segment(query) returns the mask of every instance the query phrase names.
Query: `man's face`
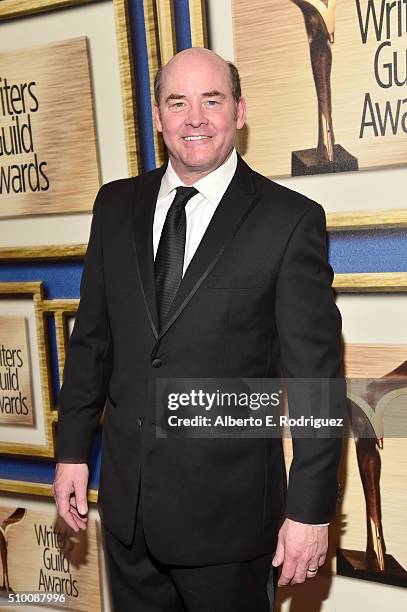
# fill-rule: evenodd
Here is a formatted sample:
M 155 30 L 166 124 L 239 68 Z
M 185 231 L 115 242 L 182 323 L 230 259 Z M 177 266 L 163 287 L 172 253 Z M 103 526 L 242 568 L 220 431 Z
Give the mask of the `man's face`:
M 245 119 L 245 104 L 242 98 L 237 105 L 232 96 L 230 73 L 228 65 L 219 58 L 206 53 L 192 50 L 175 58 L 165 69 L 162 76 L 160 105 L 153 107 L 157 128 L 162 133 L 175 171 L 187 184 L 189 178 L 197 180 L 220 166 L 228 157 L 234 145 L 236 130 L 243 127 Z

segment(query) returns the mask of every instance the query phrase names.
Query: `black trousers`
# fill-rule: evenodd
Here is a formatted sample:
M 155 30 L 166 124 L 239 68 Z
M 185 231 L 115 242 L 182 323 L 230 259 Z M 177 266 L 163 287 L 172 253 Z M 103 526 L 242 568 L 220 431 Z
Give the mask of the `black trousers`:
M 174 566 L 164 564 L 157 560 L 148 549 L 144 535 L 142 516 L 139 505 L 134 540 L 130 546 L 126 546 L 105 528 L 103 530 L 105 549 L 109 573 L 113 607 L 114 612 L 270 612 L 273 608 L 274 595 L 272 559 L 272 554 L 244 562 L 196 567 Z

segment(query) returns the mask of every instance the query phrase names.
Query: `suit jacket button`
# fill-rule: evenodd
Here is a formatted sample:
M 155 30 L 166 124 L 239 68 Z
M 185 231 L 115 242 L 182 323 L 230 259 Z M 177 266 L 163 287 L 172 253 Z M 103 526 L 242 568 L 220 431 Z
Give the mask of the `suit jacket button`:
M 143 424 L 142 418 L 138 417 L 137 419 L 137 423 L 139 427 L 142 427 L 142 422 Z
M 162 363 L 162 360 L 159 358 L 154 358 L 152 362 L 152 366 L 155 368 L 157 368 L 161 367 Z

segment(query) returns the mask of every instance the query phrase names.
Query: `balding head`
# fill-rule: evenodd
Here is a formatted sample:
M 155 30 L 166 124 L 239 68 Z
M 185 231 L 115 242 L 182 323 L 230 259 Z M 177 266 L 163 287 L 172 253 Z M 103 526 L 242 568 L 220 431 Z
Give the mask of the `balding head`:
M 217 68 L 226 71 L 229 76 L 232 95 L 235 103 L 238 103 L 241 97 L 241 86 L 239 73 L 235 65 L 231 62 L 225 60 L 213 51 L 203 48 L 193 47 L 184 50 L 176 54 L 168 61 L 166 65 L 159 69 L 156 75 L 154 83 L 154 95 L 156 103 L 159 107 L 161 99 L 161 89 L 162 81 L 167 71 L 175 68 L 180 65 L 182 70 L 194 69 L 195 62 L 207 62 Z
M 154 115 L 157 128 L 162 134 L 173 168 L 185 185 L 189 185 L 218 168 L 229 156 L 233 149 L 237 129 L 243 127 L 245 119 L 245 103 L 240 94 L 240 86 L 232 87 L 231 66 L 215 53 L 206 49 L 192 48 L 179 53 L 168 62 L 156 81 L 157 102 L 154 106 Z

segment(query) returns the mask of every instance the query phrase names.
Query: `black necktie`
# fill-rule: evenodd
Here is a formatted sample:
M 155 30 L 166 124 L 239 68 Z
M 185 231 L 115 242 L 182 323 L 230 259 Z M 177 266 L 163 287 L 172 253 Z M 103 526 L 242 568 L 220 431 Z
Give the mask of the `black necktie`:
M 181 186 L 176 189 L 176 195 L 167 213 L 160 239 L 155 260 L 155 278 L 159 323 L 161 327 L 166 317 L 182 279 L 186 234 L 186 218 L 185 207 L 188 201 L 199 192 L 195 188 Z

